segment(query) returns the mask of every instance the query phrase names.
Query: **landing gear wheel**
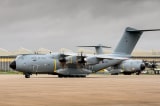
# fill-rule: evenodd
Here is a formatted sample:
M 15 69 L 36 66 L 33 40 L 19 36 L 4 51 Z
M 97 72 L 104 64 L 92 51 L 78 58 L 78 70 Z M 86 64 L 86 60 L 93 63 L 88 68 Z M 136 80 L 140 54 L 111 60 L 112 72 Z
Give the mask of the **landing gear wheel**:
M 137 74 L 135 75 L 140 75 L 141 73 L 141 71 L 139 71 L 135 73 Z
M 62 78 L 64 76 L 62 75 L 58 75 L 59 78 Z
M 124 73 L 124 75 L 131 75 L 133 73 Z
M 86 75 L 82 75 L 79 77 L 86 78 Z
M 30 78 L 30 74 L 29 73 L 25 73 L 25 78 Z
M 111 75 L 118 75 L 118 73 L 111 73 Z
M 85 75 L 58 75 L 59 78 L 64 78 L 62 77 L 67 78 L 85 78 L 87 76 Z

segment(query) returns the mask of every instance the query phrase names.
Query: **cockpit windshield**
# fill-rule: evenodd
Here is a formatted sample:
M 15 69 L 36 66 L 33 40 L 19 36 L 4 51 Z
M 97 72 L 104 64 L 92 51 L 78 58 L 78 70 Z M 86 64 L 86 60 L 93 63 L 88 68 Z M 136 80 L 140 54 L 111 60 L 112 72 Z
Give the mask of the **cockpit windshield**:
M 18 55 L 15 60 L 23 59 L 23 55 Z

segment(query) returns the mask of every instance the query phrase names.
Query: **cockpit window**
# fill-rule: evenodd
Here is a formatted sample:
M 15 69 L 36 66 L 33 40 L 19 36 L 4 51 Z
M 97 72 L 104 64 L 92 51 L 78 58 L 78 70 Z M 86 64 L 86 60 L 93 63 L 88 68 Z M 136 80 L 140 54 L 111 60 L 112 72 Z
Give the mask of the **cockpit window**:
M 24 59 L 23 55 L 20 55 L 16 57 L 16 60 L 20 59 Z

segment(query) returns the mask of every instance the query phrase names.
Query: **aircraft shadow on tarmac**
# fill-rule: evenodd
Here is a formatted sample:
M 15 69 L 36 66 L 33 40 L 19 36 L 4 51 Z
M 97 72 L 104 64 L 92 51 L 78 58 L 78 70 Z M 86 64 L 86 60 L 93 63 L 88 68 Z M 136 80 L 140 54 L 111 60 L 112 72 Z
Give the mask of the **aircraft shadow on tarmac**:
M 53 77 L 41 76 L 33 76 L 30 78 L 38 78 L 36 79 L 41 78 L 54 78 L 58 79 L 56 78 L 61 79 L 82 79 L 95 78 L 107 78 L 107 76 L 89 76 L 84 78 L 78 77 L 72 77 L 60 78 L 57 76 L 58 77 Z

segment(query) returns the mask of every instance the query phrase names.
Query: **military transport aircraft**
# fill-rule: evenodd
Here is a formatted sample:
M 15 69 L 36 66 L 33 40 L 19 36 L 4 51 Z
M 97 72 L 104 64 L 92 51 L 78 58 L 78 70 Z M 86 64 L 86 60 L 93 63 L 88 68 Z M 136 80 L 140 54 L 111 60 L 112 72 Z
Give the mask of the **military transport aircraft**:
M 135 29 L 133 28 L 127 27 L 121 39 L 113 53 L 109 54 L 101 54 L 101 51 L 95 55 L 85 55 L 85 57 L 82 53 L 78 55 L 77 53 L 55 53 L 43 55 L 35 54 L 37 55 L 20 55 L 16 57 L 16 58 L 10 65 L 11 68 L 18 71 L 23 72 L 26 78 L 29 78 L 31 74 L 42 74 L 40 73 L 48 74 L 57 75 L 60 77 L 85 77 L 89 74 L 112 66 L 116 69 L 124 69 L 123 73 L 126 74 L 130 74 L 134 72 L 141 73 L 141 71 L 145 69 L 145 65 L 142 60 L 134 60 L 130 59 L 131 54 L 136 44 L 143 32 L 148 31 L 159 31 L 160 29 L 140 30 Z

